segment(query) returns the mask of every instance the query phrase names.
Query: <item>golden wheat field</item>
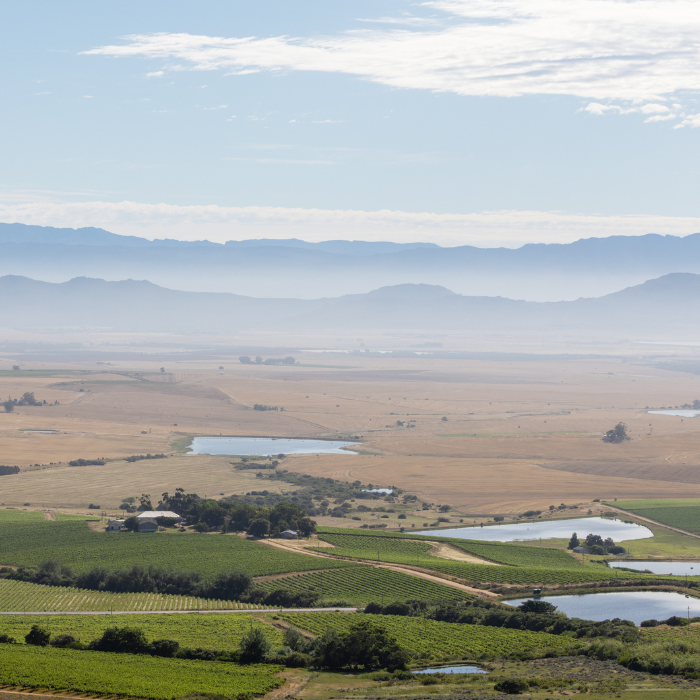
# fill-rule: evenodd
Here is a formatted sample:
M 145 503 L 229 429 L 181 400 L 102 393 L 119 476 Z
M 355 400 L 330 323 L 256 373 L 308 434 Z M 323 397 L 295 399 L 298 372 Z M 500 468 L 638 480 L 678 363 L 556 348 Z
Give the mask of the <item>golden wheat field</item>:
M 400 487 L 429 502 L 450 504 L 465 513 L 515 512 L 561 502 L 589 503 L 595 498 L 700 497 L 700 419 L 647 414 L 646 407 L 682 405 L 700 397 L 700 376 L 657 368 L 642 359 L 593 358 L 508 360 L 409 358 L 295 352 L 296 366 L 245 365 L 224 352 L 187 350 L 177 353 L 113 352 L 100 353 L 77 353 L 59 358 L 48 354 L 23 361 L 21 372 L 11 372 L 12 356 L 0 358 L 0 396 L 17 398 L 30 391 L 47 406 L 19 406 L 11 413 L 0 412 L 0 464 L 21 466 L 22 473 L 0 477 L 0 501 L 7 505 L 39 504 L 53 508 L 80 509 L 92 502 L 114 509 L 126 495 L 155 494 L 181 487 L 211 496 L 246 492 L 255 488 L 255 474 L 233 470 L 228 457 L 186 455 L 179 451 L 183 437 L 202 435 L 301 437 L 361 436 L 357 454 L 288 456 L 284 468 L 308 474 Z M 627 423 L 631 440 L 620 445 L 605 444 L 600 436 L 620 421 Z M 171 454 L 167 459 L 126 464 L 124 456 L 150 453 Z M 103 458 L 110 460 L 104 466 L 70 467 L 69 460 Z M 255 411 L 253 404 L 283 407 L 284 411 Z M 23 432 L 48 429 L 54 433 Z

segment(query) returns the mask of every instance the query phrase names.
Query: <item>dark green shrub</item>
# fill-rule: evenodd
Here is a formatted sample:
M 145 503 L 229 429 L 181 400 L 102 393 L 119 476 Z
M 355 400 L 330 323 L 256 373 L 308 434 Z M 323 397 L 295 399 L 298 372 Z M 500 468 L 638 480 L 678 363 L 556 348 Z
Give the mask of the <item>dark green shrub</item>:
M 166 640 L 154 640 L 150 646 L 150 652 L 152 655 L 164 657 L 174 657 L 179 650 L 179 644 L 177 641 L 164 639 Z
M 508 694 L 519 694 L 528 690 L 529 690 L 529 685 L 527 681 L 520 679 L 505 679 L 494 685 L 494 690 Z
M 48 645 L 51 637 L 50 633 L 35 624 L 31 628 L 29 633 L 25 637 L 26 644 L 44 647 Z
M 245 664 L 258 663 L 262 662 L 264 658 L 270 649 L 270 642 L 261 630 L 256 628 L 251 630 L 248 634 L 243 637 L 240 643 L 240 661 Z
M 62 634 L 50 640 L 50 645 L 54 647 L 61 648 L 65 648 L 69 647 L 79 641 L 78 639 L 69 634 Z

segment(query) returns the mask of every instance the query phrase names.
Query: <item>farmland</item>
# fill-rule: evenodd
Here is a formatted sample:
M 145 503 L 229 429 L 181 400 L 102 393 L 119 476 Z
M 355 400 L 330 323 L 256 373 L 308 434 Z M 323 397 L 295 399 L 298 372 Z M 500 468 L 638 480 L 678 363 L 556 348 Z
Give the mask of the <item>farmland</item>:
M 327 629 L 335 629 L 339 632 L 347 630 L 358 619 L 369 619 L 375 624 L 386 628 L 412 656 L 415 661 L 442 661 L 458 658 L 472 659 L 493 658 L 523 652 L 544 655 L 547 649 L 565 650 L 572 644 L 570 639 L 550 634 L 476 625 L 453 624 L 420 618 L 374 615 L 326 613 L 286 613 L 282 617 L 293 625 L 321 636 Z
M 231 651 L 237 649 L 240 639 L 253 627 L 261 630 L 275 646 L 281 644 L 282 636 L 276 628 L 261 622 L 251 615 L 244 613 L 239 614 L 213 613 L 201 614 L 192 613 L 183 615 L 161 614 L 112 616 L 108 615 L 54 615 L 50 616 L 32 615 L 0 615 L 0 634 L 7 634 L 21 641 L 34 623 L 46 628 L 54 635 L 70 634 L 86 643 L 99 637 L 109 627 L 126 625 L 141 629 L 149 639 L 172 639 L 187 647 L 194 648 L 200 647 Z M 0 645 L 0 650 L 6 646 Z
M 193 661 L 121 654 L 56 649 L 2 644 L 0 648 L 0 684 L 57 691 L 68 691 L 98 695 L 115 695 L 157 700 L 165 700 L 190 694 L 212 693 L 232 697 L 260 696 L 282 684 L 283 680 L 274 675 L 280 668 L 273 666 L 240 666 L 236 664 L 205 661 Z
M 0 579 L 0 612 L 24 611 L 37 612 L 56 611 L 69 612 L 132 611 L 161 610 L 166 611 L 199 610 L 256 609 L 259 605 L 223 600 L 212 600 L 180 595 L 167 595 L 156 593 L 115 593 L 42 585 L 19 581 Z
M 429 504 L 445 504 L 487 519 L 493 514 L 518 513 L 564 501 L 590 505 L 594 498 L 700 497 L 700 489 L 692 455 L 700 454 L 700 442 L 692 422 L 644 413 L 643 406 L 686 401 L 687 379 L 683 373 L 647 367 L 641 374 L 615 357 L 590 359 L 474 360 L 334 356 L 321 359 L 317 353 L 299 354 L 297 367 L 243 365 L 228 355 L 223 338 L 215 356 L 193 352 L 159 374 L 160 362 L 141 355 L 112 358 L 108 347 L 99 351 L 112 363 L 112 374 L 76 377 L 74 371 L 96 369 L 76 352 L 43 367 L 29 356 L 22 359 L 23 373 L 0 376 L 0 394 L 18 396 L 29 390 L 55 406 L 19 407 L 0 421 L 0 448 L 4 463 L 20 465 L 28 470 L 4 479 L 3 500 L 8 506 L 42 502 L 51 507 L 85 508 L 90 501 L 114 510 L 125 495 L 158 494 L 177 485 L 206 494 L 245 492 L 254 488 L 255 475 L 231 471 L 226 457 L 175 455 L 147 468 L 119 463 L 73 469 L 66 464 L 77 457 L 118 459 L 133 453 L 169 453 L 171 441 L 193 434 L 271 435 L 308 437 L 361 434 L 363 455 L 288 456 L 286 469 L 315 475 L 401 486 Z M 627 422 L 633 439 L 621 447 L 603 444 L 599 434 L 620 420 Z M 408 512 L 408 526 L 436 519 L 434 511 Z M 371 336 L 378 348 L 407 342 L 395 337 Z M 285 412 L 253 412 L 254 403 L 285 406 Z M 46 427 L 59 431 L 51 435 L 20 433 L 23 428 Z M 40 376 L 41 369 L 59 375 L 62 368 L 70 371 L 62 378 Z M 0 364 L 7 371 L 19 360 L 6 357 Z M 410 431 L 396 425 L 397 417 L 416 426 Z M 451 337 L 447 344 L 455 349 L 464 341 Z M 486 350 L 496 349 L 490 341 L 477 341 Z M 100 338 L 86 334 L 79 337 L 90 343 Z M 382 522 L 374 515 L 364 518 L 369 523 Z M 264 341 L 274 344 L 280 340 L 271 336 Z
M 90 530 L 84 519 L 45 521 L 40 514 L 29 514 L 0 510 L 0 518 L 7 512 L 9 521 L 1 520 L 3 534 L 0 540 L 0 563 L 8 565 L 37 565 L 48 559 L 54 559 L 78 572 L 88 571 L 96 566 L 117 569 L 147 563 L 153 566 L 199 572 L 204 577 L 211 577 L 226 569 L 241 569 L 253 576 L 260 576 L 297 571 L 313 570 L 319 568 L 318 559 L 300 554 L 280 550 L 235 536 L 158 533 L 144 536 L 137 533 L 101 533 Z M 346 562 L 329 560 L 322 565 L 327 568 L 346 566 Z
M 610 504 L 635 514 L 696 534 L 700 534 L 700 499 L 679 499 L 671 500 L 655 499 L 653 500 L 619 501 Z
M 353 604 L 363 604 L 375 601 L 402 601 L 410 599 L 418 599 L 428 601 L 441 601 L 465 598 L 466 594 L 456 589 L 394 571 L 367 566 L 352 566 L 346 568 L 287 576 L 258 584 L 264 590 L 272 591 L 281 588 L 295 592 L 307 591 L 317 593 L 321 596 L 321 601 L 347 601 Z
M 447 560 L 431 556 L 428 552 L 431 546 L 428 542 L 404 539 L 340 534 L 322 534 L 321 538 L 335 545 L 332 555 L 417 566 L 430 569 L 468 581 L 485 581 L 501 583 L 549 585 L 591 581 L 644 577 L 598 566 L 581 564 L 564 552 L 516 545 L 505 545 L 502 550 L 498 544 L 463 542 L 464 550 L 483 556 L 500 557 L 520 565 L 494 566 Z M 450 544 L 457 546 L 458 540 L 450 540 Z M 552 562 L 560 565 L 555 567 Z

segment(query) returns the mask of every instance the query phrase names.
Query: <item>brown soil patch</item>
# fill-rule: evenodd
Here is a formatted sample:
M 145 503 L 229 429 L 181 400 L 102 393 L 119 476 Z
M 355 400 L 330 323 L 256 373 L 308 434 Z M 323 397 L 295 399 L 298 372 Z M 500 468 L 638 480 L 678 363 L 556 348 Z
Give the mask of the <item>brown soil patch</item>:
M 435 542 L 428 553 L 439 558 L 457 561 L 490 565 L 501 566 L 501 564 L 481 558 L 448 544 Z
M 45 520 L 50 521 L 56 521 L 56 517 L 55 513 L 51 512 L 44 512 L 44 516 Z

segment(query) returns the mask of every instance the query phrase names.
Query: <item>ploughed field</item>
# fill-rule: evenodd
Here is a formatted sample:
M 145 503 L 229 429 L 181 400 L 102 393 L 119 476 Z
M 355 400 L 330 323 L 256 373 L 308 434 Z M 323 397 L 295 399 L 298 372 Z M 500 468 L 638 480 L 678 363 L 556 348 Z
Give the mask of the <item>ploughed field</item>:
M 700 497 L 700 479 L 694 466 L 700 457 L 700 434 L 694 427 L 697 420 L 647 414 L 645 408 L 681 404 L 693 400 L 687 374 L 649 366 L 636 366 L 613 358 L 480 360 L 299 354 L 295 366 L 240 365 L 236 359 L 194 353 L 160 374 L 158 364 L 145 358 L 113 360 L 111 369 L 100 372 L 76 355 L 69 370 L 7 372 L 0 376 L 0 393 L 17 397 L 30 390 L 48 406 L 21 406 L 0 419 L 0 449 L 4 463 L 30 470 L 3 477 L 3 501 L 8 505 L 43 502 L 48 506 L 86 507 L 89 501 L 113 510 L 125 495 L 156 494 L 179 485 L 189 491 L 228 495 L 251 490 L 255 476 L 232 473 L 227 459 L 178 455 L 143 466 L 118 463 L 82 468 L 67 467 L 69 459 L 105 457 L 117 460 L 131 454 L 172 453 L 175 440 L 191 435 L 231 435 L 295 437 L 362 437 L 361 455 L 288 456 L 284 467 L 295 472 L 400 486 L 428 502 L 449 504 L 468 513 L 519 513 L 531 508 L 546 509 L 553 501 L 588 502 L 595 498 Z M 600 435 L 620 421 L 627 423 L 632 440 L 619 446 L 603 443 Z M 284 411 L 253 411 L 254 404 L 284 407 Z M 21 433 L 22 429 L 52 429 L 54 434 Z M 75 375 L 79 369 L 92 370 L 93 374 Z

